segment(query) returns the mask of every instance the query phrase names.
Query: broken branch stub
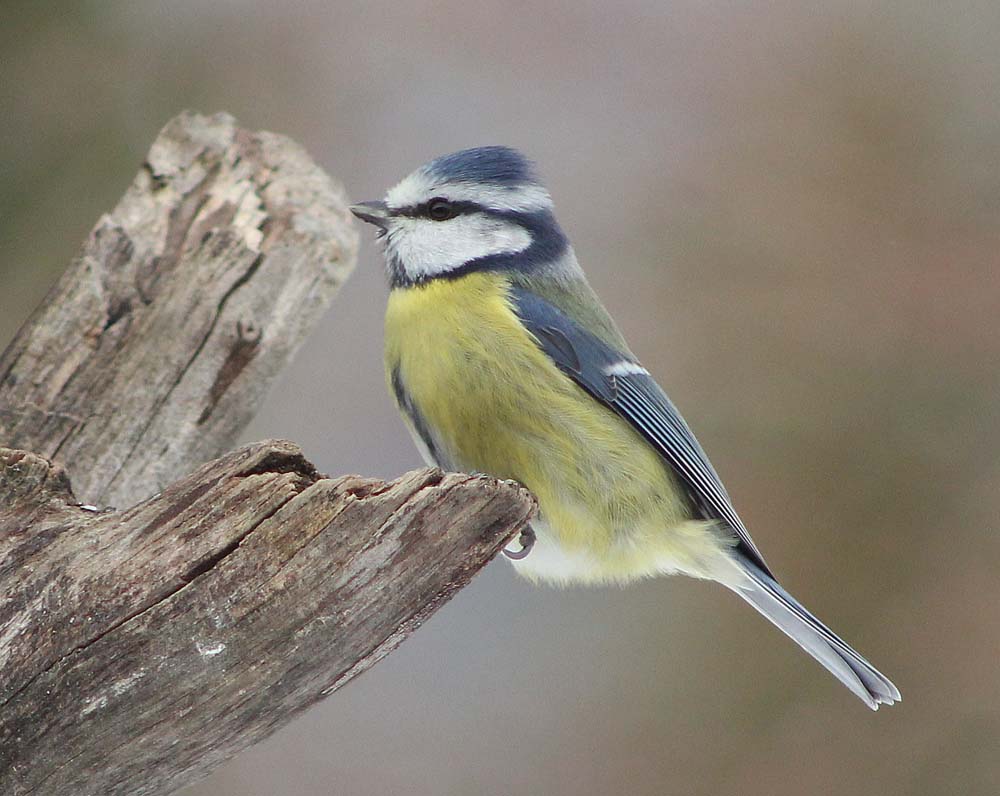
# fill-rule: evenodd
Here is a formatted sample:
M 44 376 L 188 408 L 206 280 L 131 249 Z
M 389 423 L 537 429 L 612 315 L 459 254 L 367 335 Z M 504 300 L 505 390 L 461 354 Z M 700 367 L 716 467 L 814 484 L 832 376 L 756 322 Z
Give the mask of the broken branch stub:
M 0 792 L 12 794 L 167 794 L 205 775 L 221 762 L 275 730 L 324 695 L 377 662 L 499 551 L 530 518 L 535 503 L 521 487 L 489 478 L 422 470 L 388 483 L 353 476 L 321 478 L 293 444 L 273 441 L 247 446 L 205 466 L 150 499 L 122 512 L 96 512 L 77 506 L 63 472 L 33 454 L 0 448 L 0 497 L 9 501 L 0 519 L 0 582 L 19 585 L 0 605 Z

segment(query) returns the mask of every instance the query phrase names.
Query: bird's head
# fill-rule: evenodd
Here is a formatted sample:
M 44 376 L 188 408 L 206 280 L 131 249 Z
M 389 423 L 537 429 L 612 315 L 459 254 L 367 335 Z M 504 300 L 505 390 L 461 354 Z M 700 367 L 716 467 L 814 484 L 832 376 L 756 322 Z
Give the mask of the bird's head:
M 414 171 L 388 192 L 384 201 L 364 202 L 350 208 L 357 217 L 380 228 L 379 235 L 384 244 L 390 279 L 394 287 L 409 286 L 437 278 L 456 276 L 478 270 L 535 270 L 558 261 L 569 246 L 555 219 L 551 198 L 537 178 L 531 163 L 520 153 L 508 147 L 492 146 L 465 150 L 437 158 Z

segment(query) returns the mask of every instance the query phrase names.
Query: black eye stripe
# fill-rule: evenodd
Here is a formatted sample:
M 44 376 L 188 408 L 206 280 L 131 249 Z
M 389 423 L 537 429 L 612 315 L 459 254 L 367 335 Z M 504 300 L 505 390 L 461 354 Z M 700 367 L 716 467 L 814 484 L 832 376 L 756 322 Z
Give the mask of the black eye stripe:
M 519 225 L 531 235 L 531 244 L 527 249 L 514 253 L 492 254 L 470 260 L 462 266 L 432 277 L 424 275 L 413 276 L 407 273 L 406 267 L 397 254 L 389 252 L 390 281 L 393 287 L 410 286 L 437 279 L 455 279 L 472 272 L 483 271 L 511 270 L 528 275 L 537 273 L 556 262 L 568 249 L 569 243 L 559 227 L 551 210 L 542 210 L 530 212 L 492 209 L 469 202 L 464 204 L 463 211 L 479 213 L 488 218 Z M 394 215 L 414 215 L 414 208 L 392 209 Z
M 454 215 L 458 215 L 476 212 L 485 212 L 488 210 L 477 203 L 469 201 L 456 201 L 448 200 L 444 197 L 434 197 L 429 200 L 417 205 L 413 205 L 393 210 L 393 215 L 416 218 L 433 218 L 430 214 L 430 207 L 433 202 L 443 200 L 448 202 L 454 212 Z

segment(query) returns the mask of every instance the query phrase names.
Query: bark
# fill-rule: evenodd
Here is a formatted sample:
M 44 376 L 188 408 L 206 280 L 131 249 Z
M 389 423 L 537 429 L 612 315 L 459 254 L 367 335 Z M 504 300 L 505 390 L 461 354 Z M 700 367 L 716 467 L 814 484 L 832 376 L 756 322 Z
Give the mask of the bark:
M 325 480 L 290 443 L 263 442 L 240 449 L 168 487 L 163 493 L 124 512 L 95 512 L 78 507 L 63 472 L 36 455 L 0 448 L 0 520 L 1 584 L 17 584 L 0 606 L 0 793 L 14 794 L 165 794 L 192 782 L 379 660 L 479 569 L 530 516 L 533 501 L 520 488 L 483 477 L 420 470 L 389 484 L 353 476 Z
M 192 782 L 379 660 L 526 526 L 535 504 L 519 486 L 482 477 L 423 470 L 388 483 L 353 476 L 322 478 L 291 443 L 267 440 L 203 463 L 227 449 L 353 265 L 356 243 L 342 193 L 296 144 L 276 135 L 241 131 L 230 117 L 184 114 L 167 125 L 119 206 L 100 221 L 73 264 L 0 359 L 0 469 L 0 794 L 166 794 Z
M 100 219 L 72 264 L 0 359 L 0 443 L 64 462 L 80 499 L 95 504 L 128 506 L 151 495 L 185 472 L 232 447 L 237 435 L 255 413 L 270 383 L 296 350 L 353 267 L 358 243 L 343 193 L 297 144 L 278 134 L 241 130 L 228 114 L 206 117 L 186 112 L 169 123 L 155 141 L 140 171 L 115 209 Z

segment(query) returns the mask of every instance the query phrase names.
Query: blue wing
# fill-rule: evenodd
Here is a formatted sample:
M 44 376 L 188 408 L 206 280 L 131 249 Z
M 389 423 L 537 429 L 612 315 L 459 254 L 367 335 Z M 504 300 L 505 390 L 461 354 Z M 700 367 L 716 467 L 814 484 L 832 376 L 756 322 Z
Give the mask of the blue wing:
M 736 511 L 719 477 L 690 429 L 666 394 L 630 354 L 619 351 L 588 332 L 555 306 L 525 288 L 514 288 L 511 293 L 515 311 L 546 353 L 562 371 L 592 396 L 626 420 L 657 450 L 678 476 L 698 511 L 706 518 L 723 521 L 737 535 L 739 550 L 766 573 L 770 571 Z
M 736 559 L 749 580 L 734 591 L 799 644 L 874 710 L 881 704 L 892 704 L 900 699 L 899 691 L 888 679 L 792 597 L 777 583 L 732 505 L 731 500 L 699 443 L 666 394 L 628 352 L 623 352 L 586 331 L 560 309 L 526 289 L 514 288 L 511 293 L 514 309 L 544 351 L 565 374 L 596 399 L 625 419 L 661 454 L 685 487 L 695 508 L 706 518 L 721 521 L 737 535 Z

